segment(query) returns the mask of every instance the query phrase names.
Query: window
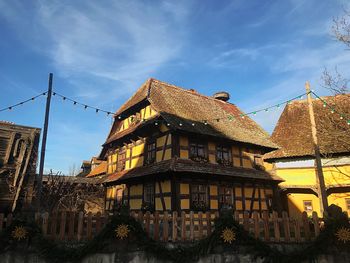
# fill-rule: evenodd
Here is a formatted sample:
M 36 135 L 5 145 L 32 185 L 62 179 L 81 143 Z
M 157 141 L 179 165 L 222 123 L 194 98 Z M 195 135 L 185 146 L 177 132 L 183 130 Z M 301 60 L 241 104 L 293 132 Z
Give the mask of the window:
M 220 208 L 224 207 L 224 206 L 233 208 L 233 204 L 234 204 L 233 200 L 234 200 L 233 194 L 233 190 L 232 187 L 226 187 L 222 186 L 220 187 L 219 188 L 219 206 Z
M 204 211 L 208 209 L 208 188 L 206 185 L 198 184 L 194 185 L 191 185 L 191 209 L 199 211 Z
M 303 203 L 304 207 L 304 211 L 308 212 L 306 213 L 311 213 L 313 210 L 312 201 L 308 200 L 304 200 Z
M 156 148 L 156 141 L 150 141 L 149 143 L 148 141 L 146 152 L 145 159 L 145 163 L 148 164 L 154 163 L 156 160 L 156 153 L 157 149 Z
M 199 161 L 206 161 L 207 159 L 207 145 L 202 142 L 196 141 L 191 141 L 190 144 L 189 151 L 190 149 L 189 155 L 192 160 Z
M 346 207 L 349 212 L 350 210 L 350 198 L 347 198 L 345 199 L 346 203 Z
M 125 169 L 126 157 L 126 152 L 125 150 L 120 152 L 119 152 L 118 156 L 117 165 L 117 171 L 123 171 Z
M 143 201 L 142 210 L 148 211 L 152 211 L 154 210 L 155 198 L 155 190 L 154 183 L 146 183 L 148 184 L 144 184 L 143 195 Z
M 220 164 L 226 165 L 228 166 L 232 165 L 231 151 L 230 147 L 219 145 L 216 148 L 216 161 Z

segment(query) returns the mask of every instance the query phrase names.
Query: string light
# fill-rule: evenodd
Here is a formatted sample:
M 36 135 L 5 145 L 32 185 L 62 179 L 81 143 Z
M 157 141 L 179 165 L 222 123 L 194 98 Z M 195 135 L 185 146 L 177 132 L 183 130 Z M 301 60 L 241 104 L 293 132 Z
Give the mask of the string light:
M 47 95 L 46 94 L 46 92 L 42 92 L 44 93 L 41 93 L 37 95 L 26 100 L 20 102 L 13 105 L 8 106 L 4 108 L 0 109 L 0 112 L 4 111 L 11 110 L 16 107 L 18 106 L 22 106 L 24 104 L 28 102 L 33 101 L 37 98 L 43 96 Z
M 312 90 L 311 93 L 313 93 L 316 98 L 317 99 L 318 99 L 323 103 L 323 107 L 326 108 L 326 107 L 330 108 L 331 111 L 329 111 L 333 114 L 335 113 L 339 114 L 340 117 L 339 117 L 342 121 L 344 118 L 344 114 L 340 113 L 333 108 L 334 107 L 330 105 L 326 102 L 327 101 L 323 99 L 314 92 Z M 350 125 L 350 119 L 347 120 L 347 125 Z
M 103 112 L 107 114 L 108 117 L 110 114 L 114 114 L 112 112 L 108 111 L 95 107 L 85 104 L 81 103 L 66 96 L 60 94 L 56 92 L 53 92 L 53 95 L 56 96 L 61 97 L 65 102 L 65 100 L 70 101 L 74 104 L 72 105 L 80 105 L 84 107 L 84 109 L 89 109 L 87 108 L 94 109 L 96 113 L 101 112 Z

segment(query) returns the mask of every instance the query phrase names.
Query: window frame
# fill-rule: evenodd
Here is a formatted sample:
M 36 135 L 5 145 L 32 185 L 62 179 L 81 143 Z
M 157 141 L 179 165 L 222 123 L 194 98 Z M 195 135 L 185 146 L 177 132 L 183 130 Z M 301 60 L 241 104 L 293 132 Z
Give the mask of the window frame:
M 141 210 L 146 211 L 154 211 L 155 209 L 155 183 L 153 182 L 149 182 L 151 183 L 144 183 L 143 186 L 142 205 Z M 147 195 L 150 195 L 149 198 L 146 198 Z M 150 199 L 150 201 L 146 201 L 146 199 Z
M 194 184 L 190 184 L 190 206 L 191 210 L 196 211 L 206 211 L 210 209 L 209 202 L 209 187 L 207 184 L 201 183 L 196 183 Z M 204 199 L 203 204 L 200 204 L 201 200 L 200 202 L 201 197 Z M 205 190 L 201 190 L 200 188 L 201 187 Z
M 217 144 L 215 150 L 215 154 L 216 162 L 220 164 L 222 164 L 226 166 L 231 166 L 233 165 L 232 152 L 231 146 L 225 146 L 222 144 Z M 224 155 L 226 153 L 227 153 L 227 157 L 225 160 Z M 219 157 L 219 153 L 221 153 L 221 157 Z M 227 149 L 227 151 L 224 151 L 224 149 Z
M 224 205 L 228 205 L 229 206 L 233 209 L 235 209 L 235 195 L 234 190 L 235 190 L 233 186 L 221 185 L 218 188 L 218 205 L 220 210 Z M 226 202 L 226 197 L 230 197 L 230 202 Z M 231 191 L 229 192 L 231 193 L 227 194 L 227 190 Z M 223 190 L 223 191 L 220 190 L 224 189 Z
M 118 172 L 125 170 L 126 166 L 126 149 L 122 149 L 118 151 L 117 158 L 116 165 L 117 163 L 116 170 Z M 124 156 L 123 160 L 122 158 L 121 160 L 121 156 Z M 120 163 L 124 165 L 120 166 Z
M 208 144 L 207 142 L 203 140 L 190 138 L 189 141 L 189 149 L 188 147 L 189 154 L 189 158 L 196 161 L 208 161 Z M 199 155 L 199 149 L 201 149 L 203 150 L 203 154 L 201 155 Z M 195 149 L 193 153 L 192 148 Z M 198 146 L 200 145 L 201 147 Z
M 145 165 L 151 164 L 156 162 L 157 150 L 157 143 L 155 138 L 152 138 L 147 141 L 145 149 L 144 162 Z M 154 148 L 150 149 L 148 147 L 152 145 L 154 145 Z M 151 159 L 150 160 L 150 155 L 152 155 L 154 154 L 153 158 Z

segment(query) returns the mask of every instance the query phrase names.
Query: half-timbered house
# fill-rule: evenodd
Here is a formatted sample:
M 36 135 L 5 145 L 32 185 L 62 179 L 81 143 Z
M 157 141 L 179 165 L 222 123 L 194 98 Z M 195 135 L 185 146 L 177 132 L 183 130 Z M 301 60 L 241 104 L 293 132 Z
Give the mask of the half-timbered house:
M 191 210 L 198 211 L 217 210 L 225 206 L 240 211 L 261 211 L 278 208 L 278 201 L 275 197 L 277 186 L 281 179 L 265 171 L 262 155 L 277 148 L 263 129 L 246 115 L 235 105 L 229 102 L 229 94 L 225 92 L 216 93 L 213 97 L 200 94 L 192 89 L 185 89 L 150 78 L 136 92 L 116 113 L 114 123 L 102 150 L 100 158 L 107 159 L 107 175 L 105 183 L 107 189 L 106 200 L 106 210 L 112 210 L 121 203 L 127 204 L 131 210 L 186 211 Z

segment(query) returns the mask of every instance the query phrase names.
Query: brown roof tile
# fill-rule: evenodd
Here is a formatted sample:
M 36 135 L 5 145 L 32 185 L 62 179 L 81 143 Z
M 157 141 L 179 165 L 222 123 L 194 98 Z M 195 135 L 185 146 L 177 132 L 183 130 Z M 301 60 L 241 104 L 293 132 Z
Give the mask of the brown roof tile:
M 106 174 L 107 170 L 107 161 L 102 161 L 99 165 L 94 168 L 86 177 L 94 177 L 94 176 Z
M 119 114 L 142 100 L 147 99 L 155 110 L 173 127 L 180 130 L 207 135 L 221 137 L 240 142 L 248 143 L 272 149 L 279 148 L 269 138 L 269 134 L 262 129 L 259 125 L 247 116 L 244 119 L 239 116 L 243 113 L 236 105 L 196 93 L 192 90 L 188 90 L 154 79 L 150 79 L 116 112 Z M 116 130 L 112 130 L 106 142 L 111 142 L 117 135 Z M 229 120 L 230 114 L 236 118 Z M 208 121 L 208 125 L 203 124 L 206 119 Z M 183 126 L 178 126 L 180 122 Z M 220 121 L 216 121 L 219 117 Z M 191 123 L 195 123 L 194 127 Z
M 234 178 L 238 178 L 280 181 L 284 180 L 268 172 L 254 169 L 238 167 L 227 167 L 215 164 L 205 163 L 207 164 L 198 163 L 188 159 L 172 158 L 172 159 L 152 164 L 145 167 L 139 167 L 132 169 L 119 172 L 112 174 L 106 177 L 105 183 L 108 183 L 117 181 L 121 183 L 125 182 L 131 179 L 151 175 L 159 174 L 169 172 L 183 172 L 205 174 L 225 176 Z
M 286 106 L 280 117 L 271 137 L 272 140 L 282 148 L 269 153 L 263 157 L 268 160 L 287 158 L 298 158 L 314 156 L 314 150 L 312 140 L 311 128 L 307 100 L 295 101 Z M 315 115 L 317 134 L 320 150 L 322 154 L 341 154 L 350 152 L 350 128 L 346 120 L 350 119 L 350 94 L 325 97 L 321 98 L 332 106 L 337 112 L 345 114 L 344 119 L 340 119 L 339 114 L 331 112 L 330 108 L 324 106 L 322 100 L 313 100 L 313 106 Z

